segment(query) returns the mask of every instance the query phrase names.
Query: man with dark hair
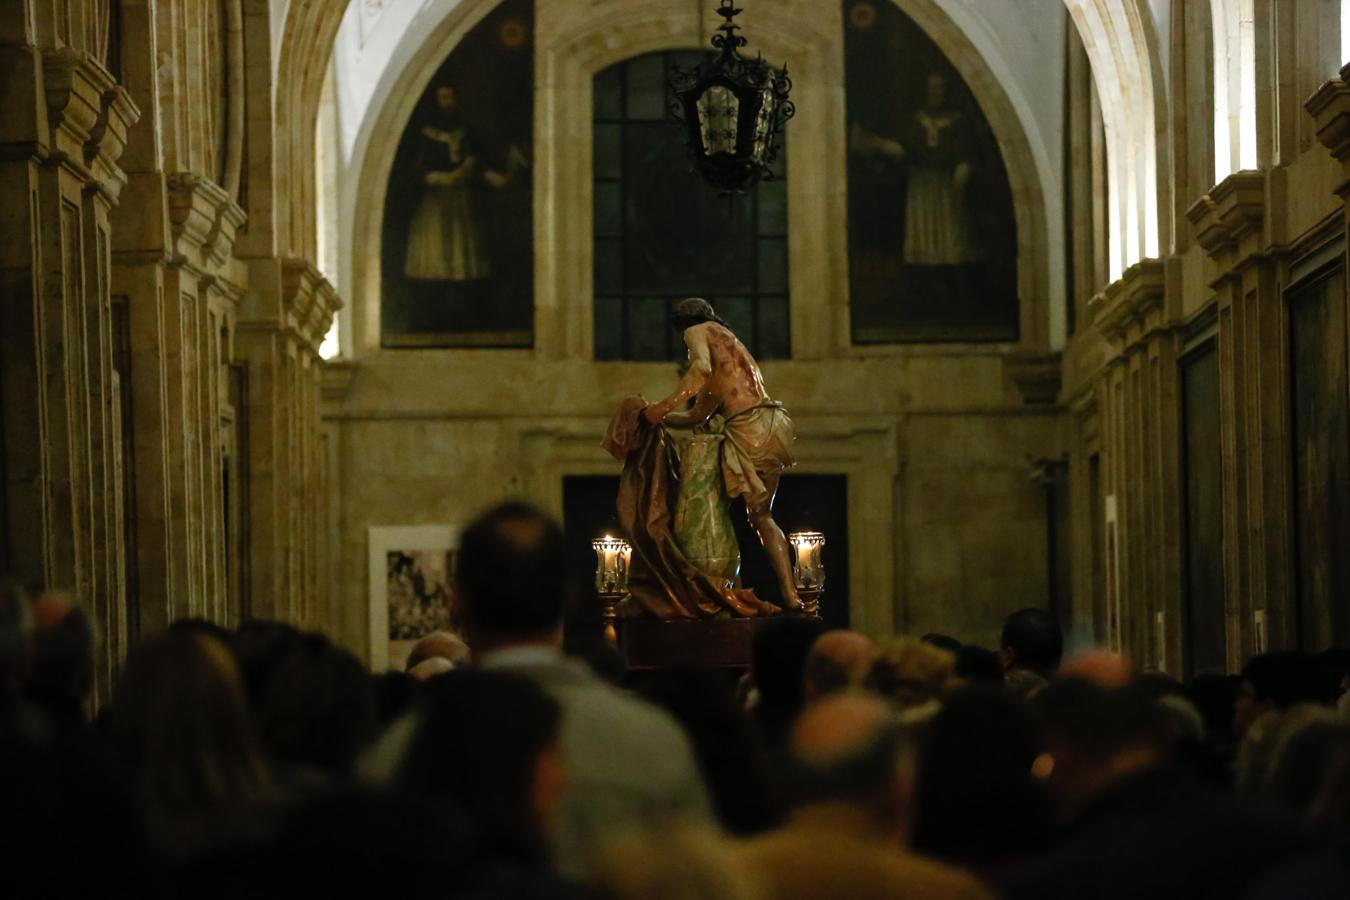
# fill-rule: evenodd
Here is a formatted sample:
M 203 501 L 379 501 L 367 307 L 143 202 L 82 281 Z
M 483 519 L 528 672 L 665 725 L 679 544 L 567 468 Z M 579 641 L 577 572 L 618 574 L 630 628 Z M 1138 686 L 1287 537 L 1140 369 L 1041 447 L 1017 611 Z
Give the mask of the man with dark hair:
M 1048 611 L 1036 608 L 1026 608 L 1013 613 L 1005 618 L 1002 629 L 1000 654 L 1005 671 L 1016 668 L 1025 669 L 1049 679 L 1059 667 L 1063 653 L 1063 637 L 1058 623 Z
M 1032 702 L 1041 722 L 1047 752 L 1034 769 L 1043 774 L 1064 826 L 1064 840 L 1019 881 L 1008 896 L 1051 900 L 1089 895 L 1095 898 L 1221 898 L 1242 896 L 1258 875 L 1302 844 L 1294 824 L 1268 810 L 1252 807 L 1234 796 L 1217 793 L 1166 764 L 1163 720 L 1147 692 L 1132 684 L 1117 688 L 1075 678 L 1060 678 L 1041 690 Z
M 1243 667 L 1234 708 L 1233 727 L 1235 734 L 1240 737 L 1245 734 L 1255 720 L 1266 712 L 1286 710 L 1300 703 L 1328 703 L 1335 695 L 1315 657 L 1299 651 L 1276 651 L 1255 656 Z
M 786 826 L 748 841 L 739 851 L 743 863 L 761 878 L 770 900 L 831 900 L 835 898 L 984 898 L 990 895 L 972 877 L 956 869 L 908 853 L 905 848 L 910 830 L 915 755 L 911 738 L 884 700 L 860 693 L 847 693 L 827 698 L 808 708 L 797 722 L 791 736 L 791 782 L 795 792 L 795 810 Z
M 672 325 L 681 332 L 688 351 L 689 369 L 673 394 L 647 407 L 643 415 L 649 423 L 684 429 L 700 427 L 716 414 L 722 416 L 725 439 L 722 449 L 722 480 L 728 496 L 744 498 L 748 517 L 767 554 L 778 581 L 785 606 L 796 611 L 803 606 L 796 589 L 788 543 L 772 515 L 772 504 L 783 470 L 795 464 L 792 448 L 795 438 L 794 426 L 782 403 L 770 400 L 757 361 L 705 299 L 691 297 L 678 303 L 671 317 Z M 695 404 L 687 411 L 680 411 L 691 398 Z
M 711 808 L 686 736 L 669 715 L 600 679 L 583 665 L 562 655 L 562 626 L 567 584 L 567 556 L 562 532 L 548 516 L 522 503 L 509 503 L 494 508 L 472 523 L 462 536 L 454 590 L 468 640 L 480 668 L 510 670 L 533 680 L 557 701 L 563 712 L 561 744 L 569 789 L 554 830 L 554 852 L 561 871 L 580 878 L 591 868 L 594 849 L 604 840 L 626 829 L 650 827 L 675 819 L 710 822 Z

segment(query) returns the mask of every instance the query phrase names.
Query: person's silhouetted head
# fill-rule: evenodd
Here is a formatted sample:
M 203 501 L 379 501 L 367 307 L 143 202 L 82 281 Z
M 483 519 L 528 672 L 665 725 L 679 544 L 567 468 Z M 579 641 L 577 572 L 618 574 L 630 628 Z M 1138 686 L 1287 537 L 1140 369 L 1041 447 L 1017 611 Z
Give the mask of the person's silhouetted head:
M 429 659 L 438 658 L 443 659 L 456 668 L 468 664 L 471 655 L 468 645 L 459 635 L 446 631 L 434 631 L 419 639 L 409 652 L 405 665 L 405 670 L 410 672 L 418 665 Z
M 779 798 L 769 772 L 769 761 L 754 729 L 738 706 L 731 686 L 723 672 L 689 667 L 674 667 L 651 672 L 642 679 L 638 691 L 644 698 L 669 712 L 686 731 L 721 824 L 733 834 L 751 834 L 773 827 L 780 819 Z
M 752 648 L 752 676 L 759 693 L 755 714 L 765 741 L 771 747 L 781 747 L 791 723 L 803 706 L 804 671 L 807 655 L 816 640 L 826 629 L 819 619 L 783 616 L 768 621 L 756 631 Z
M 995 686 L 978 685 L 964 688 L 953 694 L 927 726 L 921 739 L 916 798 L 915 850 L 978 868 L 992 865 L 1003 859 L 1043 849 L 1049 836 L 1049 810 L 1043 784 L 1033 776 L 1033 764 L 1043 750 L 1035 718 L 1026 702 Z
M 219 641 L 201 634 L 180 631 L 151 638 L 133 648 L 114 694 L 111 717 L 113 739 L 145 808 L 152 828 L 161 843 L 193 842 L 195 831 L 215 817 L 248 805 L 262 796 L 269 778 L 246 708 L 242 684 L 232 655 Z
M 914 716 L 921 718 L 933 714 L 947 694 L 954 686 L 955 655 L 932 644 L 910 637 L 903 636 L 890 639 L 881 645 L 865 681 L 866 688 L 889 699 L 908 712 L 912 721 Z
M 963 645 L 958 639 L 949 635 L 934 632 L 930 632 L 923 635 L 920 639 L 924 642 L 948 651 L 956 655 Z
M 1004 670 L 999 656 L 996 652 L 983 647 L 971 645 L 963 645 L 956 653 L 956 663 L 955 674 L 963 682 L 974 685 L 1002 686 L 1004 682 Z
M 67 595 L 51 594 L 39 598 L 33 605 L 33 617 L 35 624 L 32 661 L 27 687 L 29 694 L 51 703 L 63 704 L 76 709 L 84 702 L 92 686 L 95 643 L 94 629 L 87 615 Z
M 1053 681 L 1036 693 L 1032 701 L 1052 764 L 1046 781 L 1064 816 L 1075 817 L 1091 800 L 1120 777 L 1158 763 L 1164 754 L 1166 735 L 1162 717 L 1148 693 L 1131 686 L 1113 687 L 1078 678 L 1064 678 Z
M 557 703 L 530 680 L 508 673 L 467 669 L 451 672 L 427 683 L 410 744 L 394 775 L 393 787 L 401 793 L 447 804 L 475 826 L 481 853 L 541 859 L 551 821 L 565 785 L 558 750 L 561 713 Z
M 457 599 L 474 652 L 482 653 L 487 645 L 519 641 L 558 640 L 567 596 L 567 552 L 562 532 L 551 518 L 527 504 L 512 502 L 493 508 L 473 522 L 463 533 L 455 577 Z
M 1252 723 L 1264 713 L 1274 710 L 1286 710 L 1300 703 L 1327 703 L 1332 695 L 1315 657 L 1299 651 L 1275 651 L 1253 657 L 1243 668 L 1235 706 L 1233 726 L 1237 734 L 1244 735 Z
M 376 732 L 377 710 L 373 689 L 364 666 L 352 654 L 321 635 L 293 632 L 274 648 L 275 655 L 252 712 L 265 751 L 280 773 L 341 779 L 351 775 L 357 756 Z
M 818 637 L 811 646 L 804 667 L 804 700 L 809 703 L 828 695 L 859 686 L 866 675 L 876 654 L 876 645 L 870 638 L 857 632 L 839 629 L 825 632 Z
M 1058 622 L 1047 610 L 1035 608 L 1026 608 L 1013 613 L 1006 617 L 1002 626 L 1000 654 L 1006 669 L 1015 667 L 1028 669 L 1048 678 L 1058 669 L 1063 655 L 1063 638 Z
M 882 699 L 860 692 L 850 692 L 826 698 L 806 709 L 792 729 L 790 743 L 792 788 L 797 807 L 822 805 L 846 806 L 866 814 L 881 834 L 902 839 L 908 834 L 914 769 L 914 750 L 910 733 L 900 722 L 892 707 Z

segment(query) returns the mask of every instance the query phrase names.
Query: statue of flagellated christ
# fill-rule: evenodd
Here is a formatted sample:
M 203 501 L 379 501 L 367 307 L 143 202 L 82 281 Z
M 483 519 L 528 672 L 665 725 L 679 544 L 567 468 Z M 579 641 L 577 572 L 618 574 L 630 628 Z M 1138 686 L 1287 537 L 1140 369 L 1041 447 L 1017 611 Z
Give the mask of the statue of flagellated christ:
M 681 332 L 688 351 L 689 368 L 672 395 L 643 409 L 642 416 L 649 424 L 687 430 L 703 425 L 715 414 L 723 417 L 725 439 L 722 447 L 721 470 L 727 496 L 744 498 L 749 520 L 766 551 L 778 581 L 785 605 L 794 612 L 803 608 L 795 584 L 787 539 L 772 516 L 772 505 L 783 469 L 795 464 L 792 448 L 795 436 L 792 422 L 782 404 L 769 398 L 757 361 L 705 299 L 689 298 L 676 305 L 671 322 Z M 692 398 L 694 403 L 687 411 L 681 409 Z

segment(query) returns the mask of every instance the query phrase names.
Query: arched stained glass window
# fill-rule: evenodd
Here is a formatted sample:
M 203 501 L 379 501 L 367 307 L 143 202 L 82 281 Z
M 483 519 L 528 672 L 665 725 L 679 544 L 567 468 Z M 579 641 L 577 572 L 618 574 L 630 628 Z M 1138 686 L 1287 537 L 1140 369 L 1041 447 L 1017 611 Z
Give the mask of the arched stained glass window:
M 785 358 L 790 356 L 787 251 L 786 151 L 775 167 L 779 177 L 733 199 L 719 195 L 690 172 L 682 134 L 668 116 L 667 76 L 674 65 L 689 66 L 703 58 L 700 51 L 662 51 L 639 56 L 609 67 L 595 77 L 593 126 L 595 359 L 664 361 L 684 357 L 682 340 L 667 323 L 670 307 L 685 296 L 705 296 L 758 358 Z

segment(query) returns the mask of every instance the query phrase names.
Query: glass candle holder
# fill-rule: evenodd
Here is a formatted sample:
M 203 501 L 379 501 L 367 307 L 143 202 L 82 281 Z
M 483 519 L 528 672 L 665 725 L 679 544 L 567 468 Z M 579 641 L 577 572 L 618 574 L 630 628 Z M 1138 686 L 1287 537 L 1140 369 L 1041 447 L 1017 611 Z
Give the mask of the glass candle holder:
M 793 549 L 793 568 L 795 584 L 800 591 L 817 591 L 822 590 L 825 582 L 825 572 L 822 556 L 822 550 L 825 544 L 825 537 L 821 532 L 807 531 L 799 531 L 788 534 L 788 539 Z
M 632 550 L 631 545 L 623 539 L 606 535 L 594 540 L 592 545 L 597 557 L 595 583 L 598 592 L 623 594 L 627 591 L 629 567 Z

